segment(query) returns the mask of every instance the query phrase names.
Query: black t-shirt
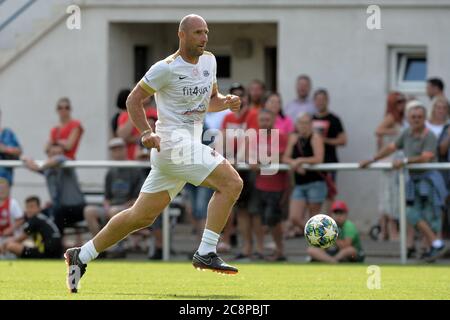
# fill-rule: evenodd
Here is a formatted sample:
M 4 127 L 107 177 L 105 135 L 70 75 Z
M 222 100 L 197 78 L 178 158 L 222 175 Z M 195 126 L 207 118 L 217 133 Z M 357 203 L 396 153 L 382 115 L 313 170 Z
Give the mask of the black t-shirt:
M 317 114 L 313 116 L 313 126 L 315 131 L 320 133 L 325 138 L 336 138 L 340 133 L 344 132 L 343 126 L 339 118 L 332 113 L 328 113 L 325 117 L 321 117 Z M 339 162 L 336 151 L 336 147 L 325 143 L 325 150 L 324 163 L 330 163 Z
M 310 157 L 314 156 L 314 151 L 311 143 L 312 135 L 307 138 L 299 138 L 292 152 L 292 158 L 295 159 L 301 157 Z M 324 180 L 323 176 L 320 172 L 307 170 L 304 176 L 296 172 L 294 176 L 296 185 L 301 185 Z
M 61 248 L 61 235 L 58 229 L 52 220 L 48 217 L 41 213 L 27 220 L 23 227 L 25 233 L 29 235 L 33 238 L 36 248 L 42 253 L 46 253 L 58 250 Z

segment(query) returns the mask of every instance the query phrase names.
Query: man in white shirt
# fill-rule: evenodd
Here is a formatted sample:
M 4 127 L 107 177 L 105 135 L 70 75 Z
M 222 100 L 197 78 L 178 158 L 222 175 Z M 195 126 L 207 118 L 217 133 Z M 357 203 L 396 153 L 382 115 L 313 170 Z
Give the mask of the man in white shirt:
M 296 120 L 298 115 L 305 112 L 313 116 L 317 111 L 313 101 L 310 98 L 310 94 L 312 86 L 310 77 L 307 75 L 300 75 L 297 79 L 296 86 L 297 94 L 297 98 L 286 105 L 285 109 L 285 113 L 294 123 Z
M 87 263 L 97 257 L 99 253 L 118 242 L 132 232 L 152 224 L 158 216 L 183 187 L 186 182 L 211 188 L 215 190 L 208 207 L 206 226 L 198 251 L 194 254 L 193 265 L 198 269 L 208 269 L 218 273 L 235 274 L 239 270 L 226 264 L 216 253 L 216 246 L 234 203 L 239 197 L 243 185 L 242 180 L 229 162 L 211 148 L 200 143 L 204 117 L 207 111 L 216 112 L 228 109 L 234 112 L 238 111 L 241 103 L 239 97 L 231 95 L 225 96 L 219 93 L 216 78 L 216 60 L 213 54 L 204 50 L 208 40 L 208 28 L 204 19 L 196 15 L 187 15 L 180 23 L 178 34 L 180 41 L 179 50 L 169 57 L 154 64 L 134 89 L 127 100 L 127 108 L 133 123 L 141 133 L 141 143 L 151 150 L 152 169 L 142 188 L 139 196 L 132 208 L 123 211 L 112 218 L 105 227 L 95 237 L 80 248 L 73 248 L 66 251 L 65 258 L 69 269 L 67 283 L 71 292 L 77 292 L 78 281 L 85 272 Z M 150 127 L 146 119 L 142 101 L 155 93 L 158 115 L 155 133 Z

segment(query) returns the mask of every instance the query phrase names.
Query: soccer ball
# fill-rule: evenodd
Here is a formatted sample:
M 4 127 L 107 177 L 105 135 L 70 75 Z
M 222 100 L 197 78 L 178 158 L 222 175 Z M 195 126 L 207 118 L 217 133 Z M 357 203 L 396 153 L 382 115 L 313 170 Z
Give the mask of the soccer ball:
M 336 240 L 338 236 L 338 228 L 336 222 L 330 217 L 326 215 L 322 214 L 318 214 L 309 219 L 305 226 L 304 234 L 309 245 L 320 248 L 325 249 L 330 247 L 334 245 Z

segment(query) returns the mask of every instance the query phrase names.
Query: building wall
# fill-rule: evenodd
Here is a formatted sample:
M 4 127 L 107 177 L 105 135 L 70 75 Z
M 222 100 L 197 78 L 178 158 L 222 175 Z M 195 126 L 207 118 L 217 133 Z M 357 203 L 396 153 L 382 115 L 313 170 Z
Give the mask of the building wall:
M 429 76 L 439 75 L 450 85 L 450 44 L 447 40 L 447 32 L 450 28 L 450 1 L 430 1 L 425 4 L 421 1 L 379 1 L 382 9 L 382 30 L 369 31 L 366 27 L 368 1 L 283 0 L 279 1 L 199 1 L 184 2 L 175 0 L 163 1 L 104 1 L 86 0 L 82 9 L 83 26 L 81 31 L 68 31 L 62 23 L 0 74 L 0 93 L 4 124 L 15 129 L 28 155 L 44 158 L 42 147 L 47 139 L 49 127 L 56 123 L 55 104 L 58 97 L 67 95 L 72 98 L 75 117 L 82 119 L 86 130 L 79 152 L 79 159 L 105 159 L 109 122 L 118 88 L 133 84 L 131 44 L 141 41 L 162 44 L 154 47 L 155 58 L 165 56 L 176 40 L 171 27 L 185 14 L 195 12 L 204 16 L 211 26 L 211 48 L 219 50 L 222 45 L 247 32 L 253 37 L 258 49 L 278 38 L 278 77 L 279 89 L 286 103 L 295 97 L 294 83 L 298 73 L 308 73 L 313 79 L 314 87 L 327 87 L 331 96 L 331 110 L 341 116 L 349 137 L 349 145 L 339 151 L 342 162 L 354 162 L 372 156 L 375 150 L 374 129 L 384 113 L 385 98 L 389 89 L 388 76 L 388 45 L 427 45 Z M 339 174 L 339 197 L 349 201 L 353 218 L 365 230 L 378 218 L 378 172 L 344 172 Z M 239 80 L 245 83 L 254 78 L 262 78 L 261 50 L 257 49 L 251 61 L 238 61 L 233 70 Z M 36 193 L 35 184 L 43 180 L 17 169 L 15 196 L 19 198 L 25 193 Z M 97 183 L 104 178 L 101 174 L 81 171 L 82 179 L 85 183 Z M 277 24 L 269 29 L 252 29 L 252 23 Z M 224 23 L 246 23 L 248 28 L 225 28 Z M 144 23 L 170 23 L 161 30 L 152 25 L 135 25 Z
M 135 45 L 146 45 L 149 49 L 149 65 L 170 55 L 178 46 L 177 30 L 179 25 L 172 23 L 148 23 L 144 24 L 118 23 L 111 23 L 109 27 L 109 66 L 108 70 L 109 76 L 109 98 L 110 112 L 117 112 L 114 108 L 117 92 L 123 88 L 131 88 L 135 85 L 133 77 L 134 73 L 134 60 L 133 51 Z M 222 24 L 211 23 L 209 27 L 211 31 L 207 49 L 218 55 L 232 55 L 231 72 L 232 80 L 242 82 L 245 86 L 254 79 L 263 80 L 265 76 L 264 69 L 264 47 L 277 46 L 277 31 L 276 24 Z M 235 57 L 233 49 L 233 43 L 238 39 L 252 39 L 253 55 L 249 58 Z M 223 90 L 227 90 L 230 81 L 220 81 L 219 85 Z
M 56 101 L 63 96 L 70 97 L 73 107 L 73 116 L 82 121 L 85 130 L 78 154 L 78 159 L 106 159 L 107 127 L 109 123 L 107 116 L 107 25 L 104 20 L 96 19 L 96 12 L 84 12 L 82 31 L 69 31 L 63 22 L 15 61 L 0 74 L 0 107 L 2 111 L 2 126 L 13 128 L 23 147 L 25 155 L 38 159 L 45 159 L 44 146 L 48 140 L 50 128 L 58 123 L 56 111 Z M 43 178 L 24 169 L 16 169 L 14 195 L 21 202 L 27 195 L 37 194 L 48 200 L 48 197 Z M 94 174 L 89 170 L 79 170 L 80 178 L 86 186 L 103 180 L 102 170 Z

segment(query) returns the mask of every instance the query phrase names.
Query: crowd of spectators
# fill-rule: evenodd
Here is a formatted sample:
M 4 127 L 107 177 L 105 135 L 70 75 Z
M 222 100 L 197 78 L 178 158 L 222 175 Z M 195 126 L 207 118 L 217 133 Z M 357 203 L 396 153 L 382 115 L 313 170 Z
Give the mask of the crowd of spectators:
M 222 252 L 235 252 L 237 260 L 255 260 L 286 261 L 285 240 L 302 236 L 306 220 L 320 212 L 329 212 L 339 225 L 340 233 L 336 247 L 328 250 L 308 249 L 309 260 L 335 263 L 341 261 L 363 261 L 364 257 L 358 230 L 348 218 L 349 210 L 345 202 L 338 200 L 337 173 L 305 170 L 305 165 L 339 162 L 338 149 L 348 144 L 344 124 L 340 117 L 332 111 L 332 97 L 324 87 L 313 90 L 312 79 L 307 75 L 299 75 L 296 82 L 297 99 L 284 104 L 280 93 L 267 91 L 263 82 L 254 79 L 247 87 L 239 83 L 232 83 L 229 93 L 241 97 L 241 110 L 236 113 L 225 111 L 206 114 L 205 129 L 221 133 L 224 156 L 234 164 L 248 161 L 249 146 L 246 141 L 243 154 L 238 136 L 231 133 L 237 130 L 264 129 L 269 139 L 257 140 L 256 149 L 263 149 L 272 155 L 277 152 L 279 161 L 288 165 L 291 170 L 269 175 L 262 174 L 259 165 L 252 163 L 249 170 L 239 170 L 244 187 L 221 237 L 218 248 Z M 120 168 L 109 168 L 104 180 L 104 200 L 102 204 L 87 204 L 74 168 L 62 166 L 65 161 L 76 159 L 77 151 L 82 140 L 84 129 L 80 121 L 71 117 L 72 107 L 69 98 L 60 98 L 56 104 L 59 124 L 52 128 L 45 148 L 48 158 L 40 165 L 30 157 L 22 155 L 22 149 L 13 130 L 0 126 L 0 160 L 22 159 L 26 168 L 43 176 L 52 202 L 42 206 L 39 197 L 31 196 L 25 200 L 25 214 L 17 201 L 10 197 L 10 189 L 13 184 L 13 172 L 11 168 L 0 167 L 0 257 L 15 256 L 33 258 L 59 257 L 63 249 L 65 228 L 84 220 L 92 236 L 98 233 L 103 225 L 118 212 L 133 205 L 139 194 L 140 188 L 150 169 Z M 377 161 L 393 161 L 394 168 L 399 169 L 409 163 L 450 162 L 450 140 L 449 103 L 444 94 L 444 83 L 438 77 L 427 81 L 427 93 L 431 100 L 429 109 L 421 102 L 400 92 L 388 93 L 385 115 L 375 131 L 377 152 L 373 158 L 360 162 L 362 169 Z M 448 203 L 447 192 L 450 182 L 448 171 L 428 171 L 410 171 L 407 182 L 408 253 L 410 257 L 414 255 L 433 262 L 445 252 L 443 225 L 448 224 Z M 131 90 L 125 89 L 119 92 L 117 99 L 118 112 L 111 119 L 111 139 L 108 144 L 111 160 L 119 161 L 132 160 L 149 161 L 149 152 L 141 147 L 138 132 L 130 120 L 125 103 Z M 381 173 L 379 198 L 380 226 L 379 240 L 398 240 L 397 170 Z M 193 231 L 199 239 L 207 216 L 208 203 L 213 194 L 212 190 L 187 184 L 184 190 L 187 217 L 192 223 Z M 151 259 L 162 259 L 161 236 L 161 218 L 152 226 L 156 247 Z M 158 118 L 154 99 L 150 98 L 143 102 L 147 118 L 153 129 Z M 271 150 L 271 140 L 275 131 L 279 142 L 279 150 Z M 123 257 L 124 247 L 122 241 L 112 251 Z M 422 249 L 420 257 L 415 243 L 419 238 Z M 218 141 L 213 139 L 202 143 L 215 145 Z M 265 241 L 268 234 L 273 238 L 271 242 Z M 33 239 L 34 245 L 27 244 L 27 239 Z M 264 163 L 258 157 L 255 163 Z

